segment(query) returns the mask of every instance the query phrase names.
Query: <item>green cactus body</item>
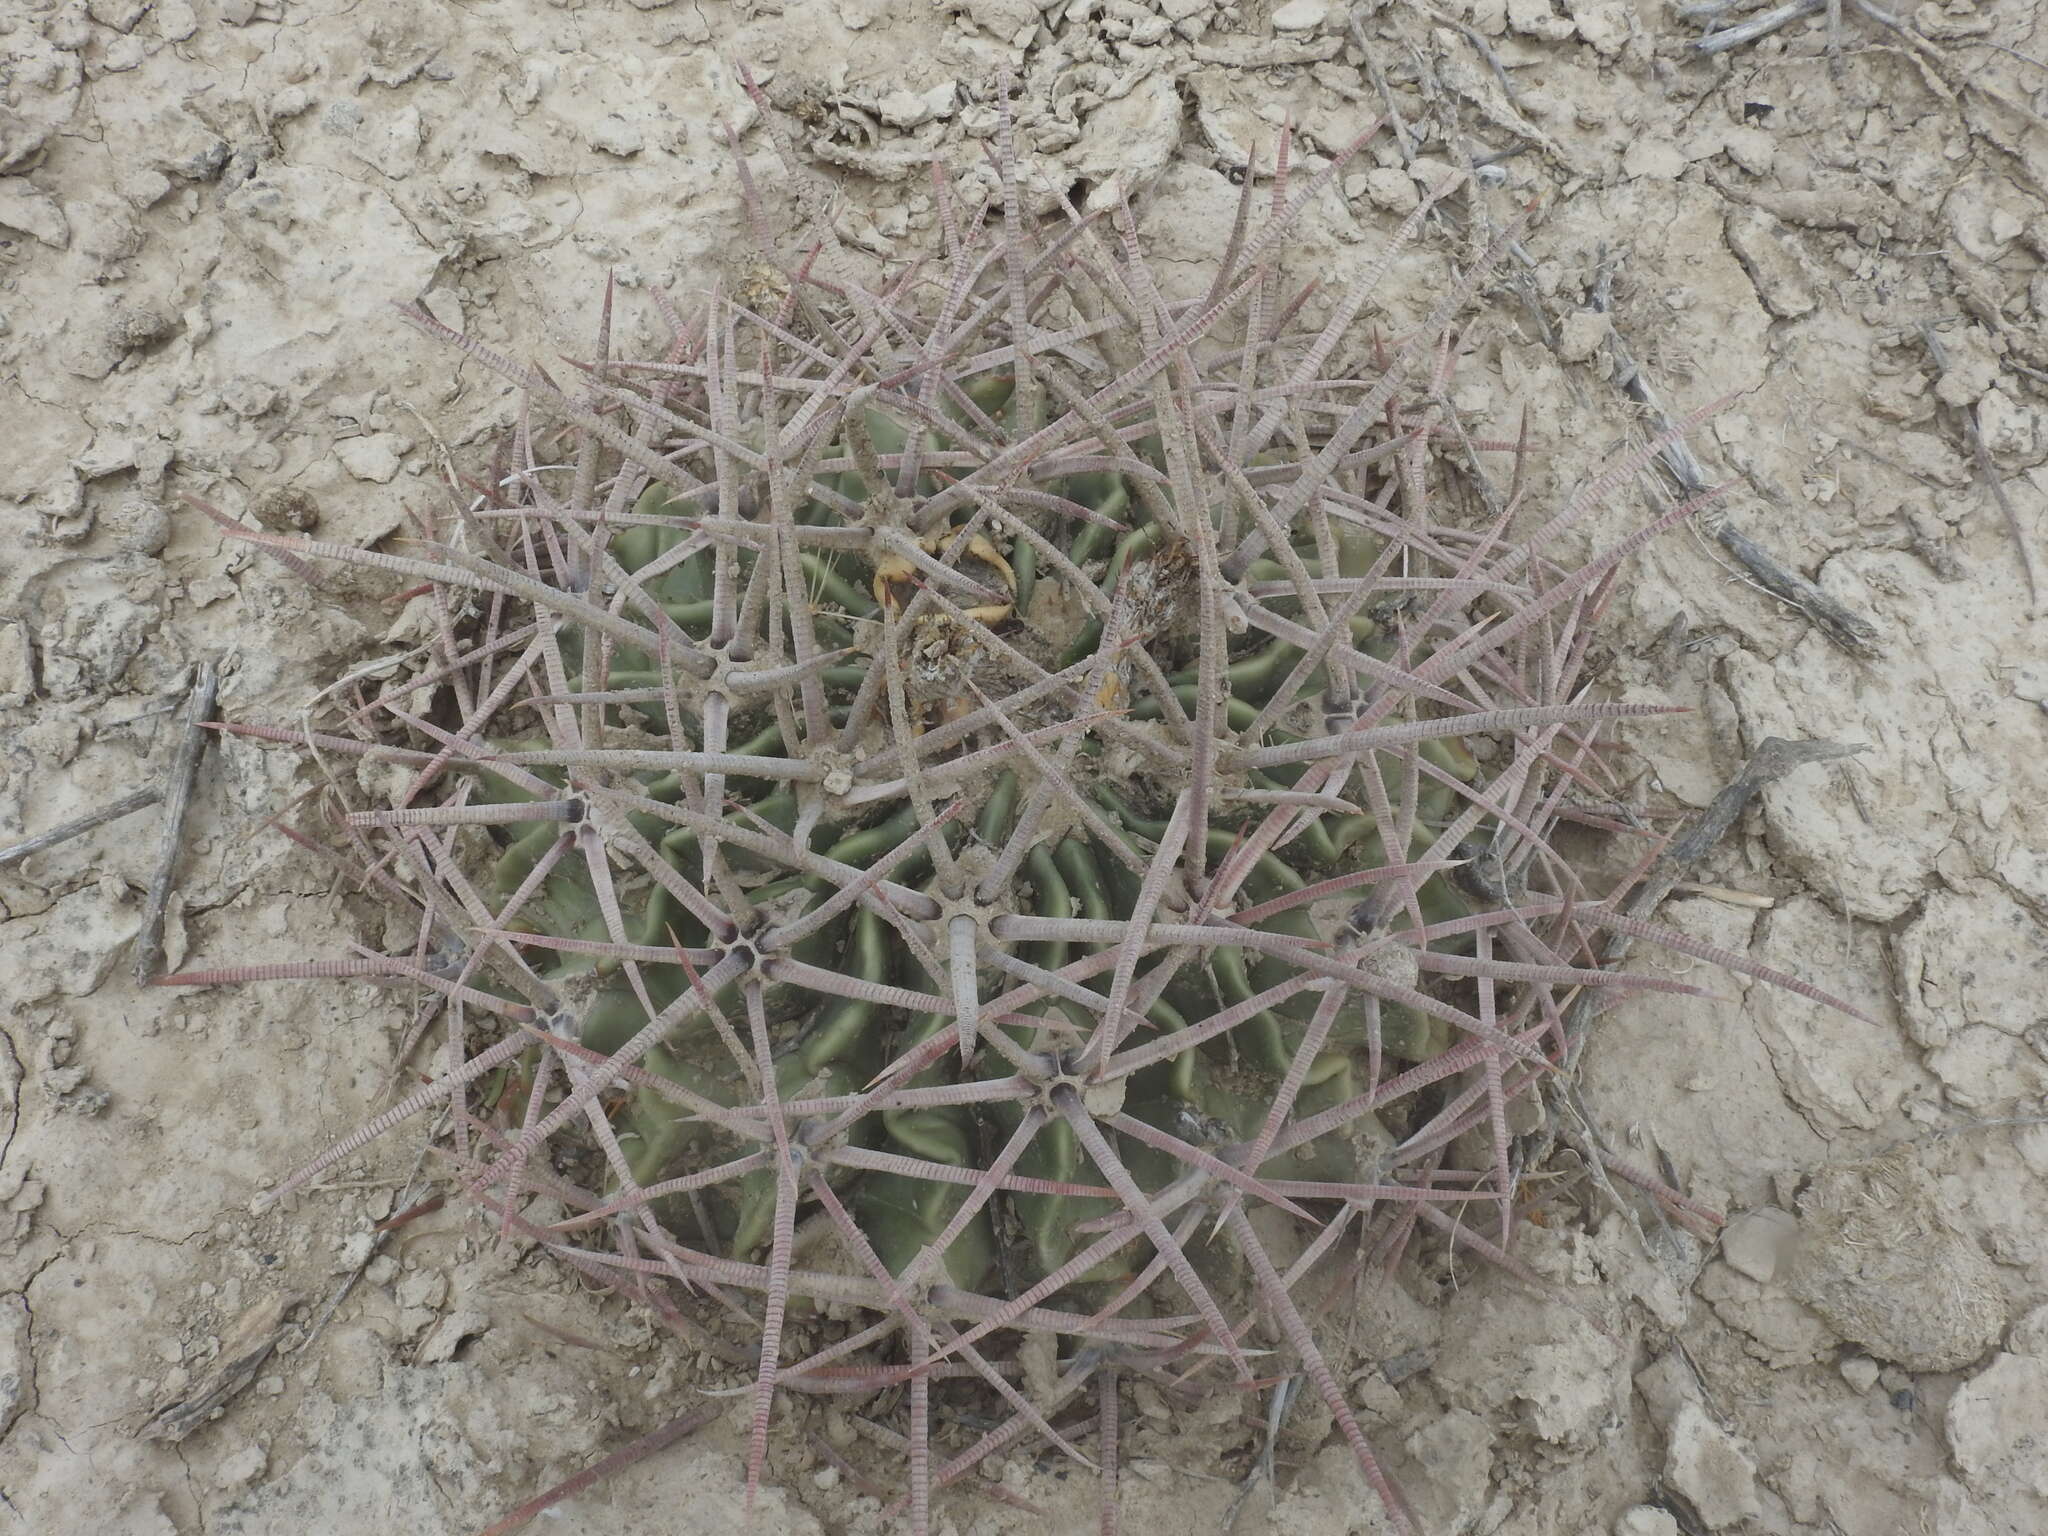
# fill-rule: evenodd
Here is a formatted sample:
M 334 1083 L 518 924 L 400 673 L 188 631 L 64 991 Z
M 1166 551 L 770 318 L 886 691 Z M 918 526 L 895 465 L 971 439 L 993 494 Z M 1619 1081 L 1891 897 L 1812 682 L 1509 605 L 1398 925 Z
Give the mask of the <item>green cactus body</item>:
M 1150 1067 L 1131 1084 L 1126 1112 L 1159 1129 L 1213 1123 L 1249 1135 L 1300 1047 L 1319 993 L 1302 990 L 1227 1035 Z M 880 1064 L 937 1033 L 947 1020 L 849 999 L 803 1007 L 789 988 L 770 988 L 765 1006 L 776 1027 L 776 1091 L 785 1101 L 853 1094 Z M 635 524 L 612 534 L 608 553 L 628 575 L 662 564 L 647 590 L 693 642 L 709 640 L 715 562 L 707 549 L 674 556 L 692 537 L 688 510 L 655 484 L 634 503 Z M 1014 882 L 1018 911 L 1113 920 L 1127 915 L 1137 890 L 1129 868 L 1086 832 L 1033 846 Z M 840 1179 L 879 1256 L 898 1273 L 946 1228 L 968 1187 L 883 1170 Z M 868 651 L 824 672 L 832 718 L 839 723 L 876 664 L 875 570 L 853 560 L 805 555 L 801 564 L 822 634 Z M 1281 853 L 1263 853 L 1242 889 L 1247 906 L 1302 889 L 1309 878 L 1385 860 L 1382 835 L 1370 813 L 1321 818 Z M 633 1093 L 619 1125 L 635 1182 L 652 1186 L 689 1166 L 742 1152 L 650 1085 Z M 1284 981 L 1286 964 L 1225 946 L 1180 973 L 1148 1010 L 1147 1026 L 1167 1033 Z M 1117 1207 L 1110 1194 L 1012 1192 L 1002 1226 L 1022 1236 L 1011 1272 L 1029 1282 L 1071 1259 L 1080 1228 Z M 856 1143 L 963 1170 L 975 1169 L 985 1138 L 967 1108 L 892 1109 L 859 1118 L 843 1133 Z M 857 906 L 812 933 L 797 957 L 865 981 L 944 993 L 946 981 L 892 955 L 881 918 Z M 719 1230 L 695 1235 L 745 1259 L 765 1248 L 775 1197 L 773 1175 L 763 1170 L 692 1206 L 671 1199 L 662 1214 L 687 1231 L 709 1216 Z M 701 1012 L 650 1056 L 649 1072 L 724 1106 L 742 1102 L 747 1091 Z M 603 978 L 581 1021 L 581 1044 L 614 1052 L 650 1017 L 614 962 L 563 954 L 547 979 Z M 1110 599 L 1172 540 L 1156 520 L 1113 540 L 1104 523 L 1082 523 L 1064 553 Z M 1369 1041 L 1365 1006 L 1347 1008 L 1302 1079 L 1303 1109 L 1339 1102 L 1356 1094 Z M 606 925 L 585 864 L 564 858 L 548 877 L 528 923 L 556 937 L 601 941 Z M 911 807 L 882 805 L 862 821 L 817 825 L 809 845 L 837 863 L 864 868 L 895 850 L 917 825 Z M 1250 646 L 1226 668 L 1228 725 L 1243 731 L 1304 653 L 1270 639 Z M 1021 1179 L 1105 1189 L 1104 1179 L 1063 1123 L 1037 1135 L 1016 1171 Z M 661 691 L 656 657 L 615 647 L 600 678 L 580 637 L 564 635 L 576 692 Z M 652 885 L 627 917 L 634 944 L 702 947 L 708 933 L 664 888 Z M 1166 828 L 1130 791 L 1104 780 L 1090 788 L 1106 824 L 1138 858 L 1151 858 Z M 1380 1050 L 1395 1060 L 1425 1060 L 1450 1044 L 1449 1028 L 1395 1004 L 1376 1010 Z M 497 896 L 511 896 L 562 832 L 557 822 L 509 825 L 491 879 Z M 786 784 L 732 779 L 733 824 L 791 830 L 799 807 Z M 994 1202 L 958 1236 L 946 1267 L 957 1285 L 985 1284 L 997 1260 Z M 798 521 L 841 526 L 873 493 L 855 470 L 822 473 Z M 1054 492 L 1111 520 L 1140 515 L 1120 475 L 1068 476 Z M 685 879 L 699 875 L 700 836 L 642 811 L 631 823 Z M 790 921 L 832 894 L 828 881 L 785 877 L 750 887 L 748 899 Z M 994 781 L 973 834 L 983 846 L 998 847 L 1012 832 L 1019 778 L 1012 770 Z M 1426 790 L 1409 851 L 1420 854 L 1455 810 L 1455 792 L 1441 783 Z M 683 965 L 640 965 L 646 1000 L 665 1009 L 692 985 Z M 1007 553 L 1020 613 L 1040 588 L 1035 545 L 1019 538 Z M 1422 750 L 1448 775 L 1467 782 L 1477 766 L 1454 738 L 1426 741 Z M 1259 923 L 1259 930 L 1323 942 L 1310 908 L 1296 905 Z M 1427 921 L 1464 914 L 1457 888 L 1438 876 L 1419 892 Z M 867 411 L 863 427 L 877 454 L 899 454 L 909 434 L 882 412 Z M 741 756 L 774 757 L 784 751 L 784 726 L 767 718 L 736 749 Z M 1321 1148 L 1287 1172 L 1333 1180 L 1366 1176 Z M 1012 397 L 1009 378 L 978 381 L 967 391 L 980 410 L 1001 418 Z M 1103 626 L 1087 623 L 1056 658 L 1061 669 L 1096 658 Z M 1213 820 L 1206 836 L 1211 861 L 1229 856 L 1249 816 Z M 673 805 L 684 788 L 678 774 L 649 771 L 639 789 L 649 799 Z M 1123 1152 L 1158 1183 L 1175 1173 L 1173 1162 L 1129 1141 Z M 629 706 L 650 731 L 669 730 L 665 701 L 647 697 Z M 1249 774 L 1252 784 L 1283 790 L 1299 778 L 1298 767 Z M 1167 674 L 1183 708 L 1191 708 L 1198 682 L 1192 669 Z M 958 1062 L 935 1064 L 908 1086 L 932 1086 L 957 1076 Z M 997 1140 L 1016 1128 L 1020 1113 L 1004 1106 L 988 1114 Z M 1073 946 L 1048 942 L 1033 963 L 1057 971 Z M 919 853 L 895 877 L 930 880 L 931 858 Z M 1135 721 L 1159 720 L 1164 705 L 1153 695 L 1129 711 Z M 713 998 L 728 1019 L 742 1009 L 737 983 Z M 1350 628 L 1363 645 L 1385 641 L 1377 624 L 1357 619 Z M 1352 543 L 1340 550 L 1340 575 L 1372 556 Z M 1088 739 L 1077 772 L 1099 772 L 1100 742 Z M 1299 737 L 1276 725 L 1260 741 L 1281 744 Z M 928 432 L 925 452 L 943 455 L 947 440 Z M 727 849 L 736 867 L 755 863 L 744 849 Z M 1035 1011 L 1059 1016 L 1072 1006 L 1050 1001 Z M 1036 1048 L 1025 1029 L 1010 1028 L 1020 1048 Z M 948 842 L 956 851 L 970 839 L 957 827 Z M 735 576 L 747 578 L 753 558 L 741 555 Z M 1295 552 L 1315 572 L 1315 549 Z
M 695 1297 L 759 1306 L 748 1480 L 761 1479 L 778 1393 L 901 1390 L 912 1530 L 928 1531 L 931 1489 L 1027 1434 L 1073 1448 L 1069 1397 L 1092 1386 L 1111 1436 L 1119 1381 L 1144 1371 L 1179 1394 L 1300 1374 L 1315 1385 L 1397 1528 L 1407 1525 L 1302 1305 L 1338 1239 L 1396 1259 L 1417 1234 L 1504 1259 L 1521 1179 L 1506 1108 L 1567 1060 L 1576 1000 L 1603 985 L 1685 987 L 1599 965 L 1617 909 L 1589 890 L 1553 837 L 1574 791 L 1616 792 L 1600 755 L 1603 722 L 1643 709 L 1584 698 L 1586 642 L 1627 541 L 1568 569 L 1554 541 L 1621 473 L 1539 517 L 1493 485 L 1484 456 L 1518 448 L 1472 437 L 1451 409 L 1449 329 L 1515 226 L 1390 350 L 1362 335 L 1373 277 L 1290 301 L 1276 266 L 1283 234 L 1344 158 L 1304 179 L 1254 176 L 1207 294 L 1172 297 L 1124 221 L 1027 218 L 1004 116 L 992 218 L 936 191 L 941 256 L 875 291 L 820 224 L 818 260 L 765 285 L 761 308 L 717 294 L 644 366 L 601 353 L 573 388 L 411 313 L 525 392 L 511 473 L 404 557 L 289 539 L 220 519 L 229 534 L 298 558 L 351 560 L 441 589 L 431 670 L 396 678 L 338 734 L 249 726 L 252 733 L 403 765 L 404 794 L 347 816 L 419 937 L 402 952 L 269 969 L 266 976 L 381 978 L 445 1002 L 451 1064 L 372 1128 L 446 1110 L 460 1189 L 570 1265 L 674 1318 Z M 973 1392 L 999 1426 L 934 1458 L 934 1392 Z M 1055 1380 L 1020 1359 L 1018 1339 L 1051 1337 Z M 1277 1262 L 1260 1230 L 1291 1222 L 1305 1246 Z M 828 1341 L 787 1359 L 793 1307 Z M 295 1178 L 332 1166 L 361 1141 L 340 1142 Z

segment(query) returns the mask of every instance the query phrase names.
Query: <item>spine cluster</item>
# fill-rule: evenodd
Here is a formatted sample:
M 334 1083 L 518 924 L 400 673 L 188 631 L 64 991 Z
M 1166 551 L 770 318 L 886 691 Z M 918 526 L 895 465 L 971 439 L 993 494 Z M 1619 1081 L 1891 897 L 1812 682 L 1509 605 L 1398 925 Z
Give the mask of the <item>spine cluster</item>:
M 1023 1436 L 1082 1452 L 1067 1403 L 1092 1390 L 1112 1487 L 1118 1380 L 1144 1377 L 1175 1397 L 1275 1374 L 1274 1351 L 1311 1379 L 1398 1525 L 1409 1517 L 1376 1465 L 1310 1321 L 1346 1254 L 1391 1261 L 1418 1231 L 1499 1258 L 1513 1229 L 1518 1158 L 1507 1110 L 1564 1059 L 1575 998 L 1618 981 L 1595 957 L 1614 908 L 1584 887 L 1555 838 L 1580 801 L 1607 793 L 1598 729 L 1627 708 L 1585 700 L 1579 678 L 1609 574 L 1637 540 L 1567 568 L 1557 538 L 1628 466 L 1556 508 L 1527 504 L 1516 445 L 1472 439 L 1448 403 L 1449 329 L 1481 267 L 1412 335 L 1376 342 L 1359 321 L 1381 263 L 1307 325 L 1275 262 L 1297 213 L 1330 175 L 1247 185 L 1227 253 L 1204 297 L 1167 300 L 1125 217 L 1028 220 L 1005 140 L 1001 199 L 973 210 L 937 187 L 944 250 L 877 289 L 837 263 L 829 233 L 780 280 L 676 316 L 663 356 L 617 359 L 608 338 L 568 385 L 411 314 L 518 386 L 523 413 L 487 485 L 413 552 L 385 555 L 231 527 L 290 559 L 353 561 L 431 584 L 443 626 L 430 658 L 321 733 L 243 728 L 401 767 L 396 793 L 343 817 L 363 869 L 417 921 L 410 947 L 259 974 L 386 977 L 442 1004 L 439 1075 L 300 1177 L 407 1118 L 445 1110 L 447 1163 L 466 1195 L 584 1271 L 677 1310 L 692 1296 L 752 1297 L 755 1336 L 727 1354 L 755 1380 L 754 1482 L 780 1396 L 895 1386 L 910 1450 L 903 1504 L 922 1530 L 932 1491 Z M 940 1433 L 931 1408 L 936 1392 L 971 1395 L 998 1428 Z M 1026 1390 L 1018 1352 L 1032 1335 L 1055 1340 L 1056 1380 Z

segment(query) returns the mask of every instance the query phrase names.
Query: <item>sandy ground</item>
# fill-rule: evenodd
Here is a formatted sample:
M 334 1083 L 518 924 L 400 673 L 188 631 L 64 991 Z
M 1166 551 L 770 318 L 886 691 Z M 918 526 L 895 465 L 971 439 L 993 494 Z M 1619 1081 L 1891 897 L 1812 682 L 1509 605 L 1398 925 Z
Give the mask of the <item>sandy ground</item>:
M 1923 4 L 1894 32 L 1847 4 L 1833 62 L 1823 15 L 1709 58 L 1675 8 L 1603 0 L 1444 0 L 1441 7 L 1254 0 L 684 0 L 0 0 L 0 844 L 83 813 L 163 771 L 194 663 L 218 658 L 227 716 L 288 720 L 322 687 L 410 643 L 390 585 L 328 573 L 317 588 L 223 540 L 181 492 L 240 511 L 276 487 L 306 492 L 326 539 L 378 541 L 510 412 L 500 385 L 394 320 L 402 299 L 515 353 L 579 353 L 611 270 L 631 336 L 659 334 L 648 290 L 746 281 L 752 255 L 721 119 L 737 127 L 779 236 L 795 227 L 792 195 L 732 71 L 748 60 L 839 190 L 842 238 L 892 268 L 934 239 L 926 162 L 978 176 L 1001 68 L 1024 76 L 1023 138 L 1046 185 L 1132 196 L 1154 249 L 1193 285 L 1227 232 L 1231 172 L 1291 118 L 1313 164 L 1393 101 L 1401 115 L 1309 215 L 1294 270 L 1338 283 L 1369 261 L 1422 188 L 1473 155 L 1491 219 L 1537 210 L 1471 318 L 1457 401 L 1481 429 L 1509 437 L 1525 408 L 1551 503 L 1646 431 L 1615 370 L 1618 342 L 1675 416 L 1729 398 L 1690 439 L 1742 531 L 1875 627 L 1860 655 L 1742 575 L 1708 530 L 1670 535 L 1639 561 L 1616 611 L 1605 688 L 1692 710 L 1631 731 L 1647 806 L 1700 806 L 1770 734 L 1868 744 L 1771 789 L 1664 915 L 1694 934 L 1800 970 L 1882 1021 L 1874 1026 L 1703 969 L 1722 1001 L 1648 996 L 1602 1021 L 1585 1098 L 1613 1136 L 1734 1218 L 1716 1249 L 1629 1222 L 1568 1177 L 1522 1252 L 1545 1292 L 1493 1273 L 1404 1272 L 1361 1303 L 1352 1398 L 1435 1532 L 2034 1533 L 2048 1524 L 2048 666 L 2009 521 L 2048 548 L 2048 17 L 2024 0 Z M 377 1147 L 286 1209 L 252 1216 L 254 1193 L 386 1101 L 405 1004 L 356 985 L 138 990 L 127 958 L 161 830 L 152 810 L 0 872 L 0 1532 L 469 1532 L 728 1382 L 665 1350 L 647 1324 L 451 1213 L 417 1223 L 363 1264 L 413 1165 L 409 1147 Z M 378 924 L 316 861 L 259 825 L 303 784 L 291 753 L 228 742 L 203 766 L 166 938 L 171 963 L 293 960 Z M 1259 1409 L 1177 1423 L 1141 1395 L 1127 1435 L 1126 1530 L 1224 1531 Z M 551 1516 L 554 1531 L 740 1529 L 739 1398 L 726 1420 Z M 1325 1419 L 1297 1414 L 1236 1527 L 1328 1536 L 1381 1528 Z M 940 1504 L 958 1533 L 1092 1530 L 1091 1482 L 1026 1454 Z M 779 1437 L 757 1532 L 878 1531 L 878 1506 L 794 1433 Z M 1397 331 L 1472 254 L 1465 197 L 1400 263 L 1375 322 Z M 177 1441 L 137 1433 L 270 1338 L 220 1416 Z M 1647 481 L 1617 495 L 1597 531 L 1612 538 L 1659 504 Z M 810 1427 L 862 1456 L 858 1427 L 821 1409 Z

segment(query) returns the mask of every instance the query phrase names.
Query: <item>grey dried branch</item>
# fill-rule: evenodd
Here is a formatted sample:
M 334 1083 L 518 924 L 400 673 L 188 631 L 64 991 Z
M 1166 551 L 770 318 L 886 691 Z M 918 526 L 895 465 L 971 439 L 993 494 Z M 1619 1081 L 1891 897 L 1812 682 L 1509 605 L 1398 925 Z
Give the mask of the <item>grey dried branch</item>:
M 144 788 L 96 810 L 0 849 L 0 868 L 5 868 L 159 802 L 165 796 L 162 784 Z
M 1883 654 L 1881 633 L 1876 626 L 1797 573 L 1790 571 L 1744 533 L 1726 513 L 1718 511 L 1705 521 L 1711 534 L 1762 588 L 1811 619 L 1836 646 L 1863 659 L 1875 659 Z M 1645 408 L 1660 430 L 1670 434 L 1674 425 L 1616 324 L 1605 341 L 1614 364 L 1614 385 Z M 1706 493 L 1712 482 L 1680 437 L 1673 436 L 1661 453 L 1667 469 L 1686 495 Z M 1614 267 L 1603 257 L 1589 307 L 1613 315 L 1611 288 Z
M 189 697 L 184 730 L 165 778 L 166 806 L 158 865 L 143 906 L 140 930 L 135 941 L 133 973 L 138 986 L 151 983 L 161 957 L 162 926 L 183 843 L 183 832 L 198 767 L 207 739 L 206 727 L 214 711 L 218 674 L 215 662 L 207 661 L 198 664 Z

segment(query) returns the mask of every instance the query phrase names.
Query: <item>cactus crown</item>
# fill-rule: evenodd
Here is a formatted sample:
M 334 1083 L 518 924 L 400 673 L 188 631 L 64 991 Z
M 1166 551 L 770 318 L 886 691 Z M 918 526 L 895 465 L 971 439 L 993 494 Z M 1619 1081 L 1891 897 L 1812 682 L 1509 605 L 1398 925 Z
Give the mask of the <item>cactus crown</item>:
M 1420 1227 L 1498 1259 L 1515 1217 L 1508 1106 L 1564 1058 L 1571 994 L 1620 982 L 1594 959 L 1609 914 L 1554 843 L 1576 795 L 1605 781 L 1595 735 L 1623 707 L 1582 700 L 1580 670 L 1610 573 L 1639 538 L 1566 569 L 1556 535 L 1636 466 L 1624 465 L 1541 519 L 1478 466 L 1521 462 L 1515 444 L 1472 441 L 1449 406 L 1450 322 L 1486 269 L 1478 265 L 1414 334 L 1382 346 L 1356 324 L 1385 258 L 1306 327 L 1274 260 L 1301 207 L 1341 166 L 1246 186 L 1226 254 L 1202 298 L 1165 298 L 1127 216 L 1027 218 L 1004 125 L 991 204 L 969 209 L 935 177 L 944 250 L 879 291 L 854 279 L 827 230 L 802 264 L 680 317 L 659 359 L 612 356 L 609 291 L 597 354 L 568 385 L 411 314 L 522 389 L 525 407 L 488 487 L 418 553 L 387 556 L 231 527 L 278 552 L 375 565 L 432 585 L 441 627 L 431 658 L 321 734 L 243 728 L 397 766 L 385 798 L 345 820 L 371 877 L 417 918 L 417 942 L 397 953 L 259 973 L 404 979 L 446 1004 L 441 1074 L 299 1178 L 413 1114 L 449 1111 L 445 1152 L 466 1194 L 586 1272 L 645 1297 L 701 1345 L 683 1297 L 754 1298 L 752 1483 L 761 1476 L 777 1394 L 889 1388 L 910 1449 L 903 1505 L 923 1530 L 932 1491 L 1024 1436 L 1103 1468 L 1112 1511 L 1119 1379 L 1142 1376 L 1173 1396 L 1301 1371 L 1318 1389 L 1396 1525 L 1407 1524 L 1306 1318 L 1340 1251 L 1391 1261 Z M 932 1409 L 936 1393 L 972 1394 L 998 1427 L 940 1439 Z M 829 1307 L 808 1353 L 787 1347 L 790 1310 Z M 1026 1384 L 1019 1351 L 1049 1338 L 1055 1369 Z M 1464 464 L 1460 508 L 1442 506 L 1443 448 Z

